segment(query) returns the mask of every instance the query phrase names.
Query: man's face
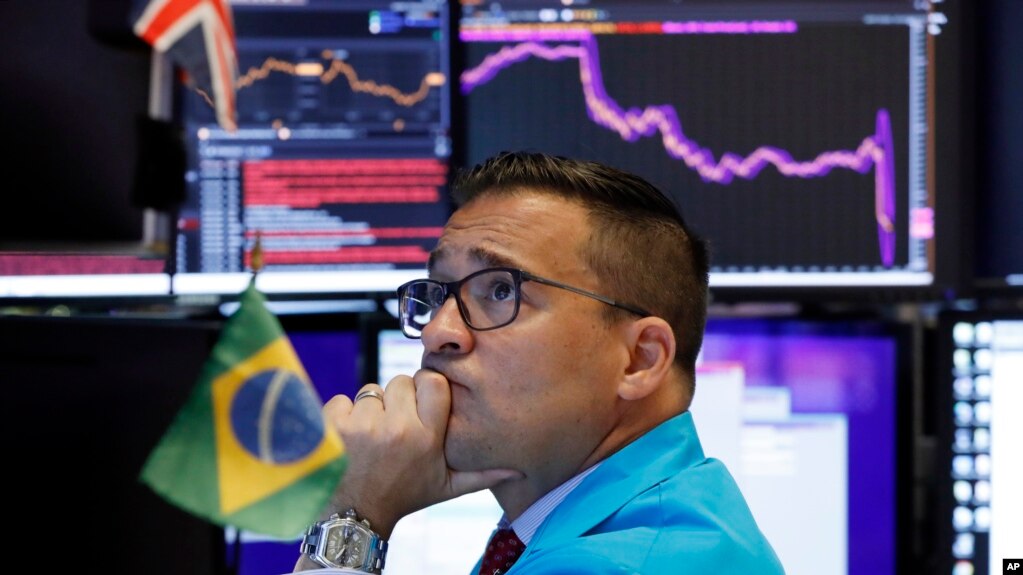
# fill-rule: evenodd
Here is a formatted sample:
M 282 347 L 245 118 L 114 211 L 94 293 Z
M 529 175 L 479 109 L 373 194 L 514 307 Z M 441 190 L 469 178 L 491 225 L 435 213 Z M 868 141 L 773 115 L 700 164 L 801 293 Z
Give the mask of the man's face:
M 474 470 L 497 467 L 518 469 L 528 476 L 559 475 L 566 469 L 577 469 L 615 425 L 617 383 L 629 360 L 629 351 L 618 336 L 618 327 L 608 327 L 602 316 L 604 304 L 570 292 L 534 282 L 523 282 L 518 317 L 509 325 L 488 332 L 468 329 L 459 313 L 454 298 L 449 298 L 423 332 L 424 354 L 423 365 L 443 373 L 451 383 L 452 404 L 445 446 L 449 466 L 457 470 Z M 456 281 L 478 270 L 498 266 L 512 267 L 595 292 L 605 291 L 580 255 L 592 229 L 580 204 L 548 195 L 530 194 L 516 197 L 483 197 L 456 211 L 445 228 L 432 262 L 431 276 L 441 281 Z

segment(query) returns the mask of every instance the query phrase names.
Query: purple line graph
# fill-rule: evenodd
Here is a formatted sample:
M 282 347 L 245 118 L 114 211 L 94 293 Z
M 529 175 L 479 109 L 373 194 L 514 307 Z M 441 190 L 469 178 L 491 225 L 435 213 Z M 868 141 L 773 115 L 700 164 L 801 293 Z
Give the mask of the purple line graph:
M 884 266 L 891 267 L 895 259 L 896 238 L 895 221 L 896 212 L 894 162 L 894 148 L 889 112 L 882 108 L 876 112 L 874 133 L 867 136 L 853 149 L 823 151 L 811 160 L 796 160 L 786 150 L 769 145 L 760 146 L 745 156 L 727 151 L 716 160 L 713 152 L 685 134 L 675 108 L 670 105 L 654 105 L 624 109 L 607 93 L 603 80 L 596 41 L 591 32 L 574 31 L 565 44 L 550 45 L 536 39 L 521 38 L 521 42 L 503 47 L 485 57 L 480 64 L 463 72 L 460 78 L 462 94 L 468 94 L 491 80 L 503 70 L 532 57 L 554 62 L 573 58 L 579 61 L 579 75 L 588 116 L 594 123 L 618 134 L 623 141 L 630 143 L 659 134 L 665 151 L 669 157 L 682 161 L 706 182 L 727 185 L 736 177 L 752 181 L 769 164 L 785 177 L 808 178 L 824 177 L 834 169 L 847 169 L 864 175 L 873 168 L 875 177 L 874 217 L 877 223 L 879 254 Z

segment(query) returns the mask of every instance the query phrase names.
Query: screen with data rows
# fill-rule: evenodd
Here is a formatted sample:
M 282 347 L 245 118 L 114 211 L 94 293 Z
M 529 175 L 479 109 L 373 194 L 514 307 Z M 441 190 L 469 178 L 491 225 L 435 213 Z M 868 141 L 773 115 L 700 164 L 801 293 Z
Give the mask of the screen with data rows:
M 174 293 L 238 293 L 252 264 L 253 250 L 259 243 L 263 267 L 258 286 L 267 293 L 380 291 L 392 289 L 410 275 L 419 275 L 448 215 L 445 193 L 450 152 L 449 42 L 447 5 L 438 1 L 401 2 L 315 0 L 299 3 L 233 2 L 240 76 L 237 82 L 238 131 L 229 133 L 216 125 L 213 110 L 202 94 L 185 89 L 181 98 L 188 151 L 188 196 L 177 220 Z

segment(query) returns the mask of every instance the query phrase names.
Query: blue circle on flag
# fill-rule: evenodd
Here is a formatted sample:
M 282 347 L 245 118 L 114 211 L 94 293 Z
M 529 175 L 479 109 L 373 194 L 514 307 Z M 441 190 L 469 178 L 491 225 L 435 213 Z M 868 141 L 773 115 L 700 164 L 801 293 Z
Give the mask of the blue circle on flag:
M 313 452 L 324 436 L 324 425 L 320 402 L 311 388 L 295 373 L 282 369 L 261 371 L 245 381 L 236 393 L 230 409 L 231 426 L 241 445 L 255 457 L 267 463 L 285 464 L 303 459 Z

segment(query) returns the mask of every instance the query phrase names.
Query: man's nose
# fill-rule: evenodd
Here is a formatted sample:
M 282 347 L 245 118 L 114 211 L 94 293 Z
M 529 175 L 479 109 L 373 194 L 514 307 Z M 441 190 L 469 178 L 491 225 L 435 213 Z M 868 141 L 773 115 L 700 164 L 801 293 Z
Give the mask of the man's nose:
M 442 305 L 435 311 L 431 320 L 422 330 L 422 341 L 427 352 L 439 353 L 444 352 L 467 352 L 472 348 L 473 340 L 472 330 L 468 326 L 463 318 L 455 297 L 449 294 Z

